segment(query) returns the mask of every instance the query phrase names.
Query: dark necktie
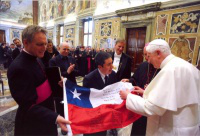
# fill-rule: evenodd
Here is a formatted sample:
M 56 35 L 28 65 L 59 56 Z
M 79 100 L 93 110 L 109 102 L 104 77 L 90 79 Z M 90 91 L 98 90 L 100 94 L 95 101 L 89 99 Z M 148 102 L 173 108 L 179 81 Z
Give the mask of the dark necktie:
M 105 76 L 105 85 L 109 84 L 108 83 L 108 76 Z

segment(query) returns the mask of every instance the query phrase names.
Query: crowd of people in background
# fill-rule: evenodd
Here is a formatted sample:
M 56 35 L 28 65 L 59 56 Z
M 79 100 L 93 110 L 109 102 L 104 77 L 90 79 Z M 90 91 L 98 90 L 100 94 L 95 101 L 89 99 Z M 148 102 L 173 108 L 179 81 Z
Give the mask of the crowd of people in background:
M 111 54 L 112 56 L 113 50 L 114 49 L 106 48 L 93 48 L 89 46 L 79 46 L 75 47 L 73 45 L 70 49 L 68 56 L 70 56 L 75 59 L 79 69 L 79 76 L 83 76 L 83 77 L 98 67 L 96 66 L 94 58 L 96 54 L 100 52 L 107 52 Z M 4 67 L 2 68 L 7 69 L 14 59 L 19 55 L 23 48 L 23 46 L 20 39 L 17 38 L 16 37 L 10 45 L 7 43 L 1 43 L 0 46 L 0 64 Z M 49 40 L 48 38 L 48 42 L 46 50 L 43 58 L 41 58 L 42 62 L 44 63 L 45 67 L 48 67 L 49 65 L 49 60 L 59 55 L 59 45 L 55 46 L 50 38 Z

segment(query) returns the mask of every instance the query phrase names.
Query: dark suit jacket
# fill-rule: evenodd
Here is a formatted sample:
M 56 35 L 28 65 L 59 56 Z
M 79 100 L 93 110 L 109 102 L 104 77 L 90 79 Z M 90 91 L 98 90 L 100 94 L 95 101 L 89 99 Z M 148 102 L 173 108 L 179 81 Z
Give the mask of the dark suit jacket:
M 138 86 L 142 88 L 144 88 L 145 85 L 150 83 L 151 81 L 157 74 L 160 70 L 161 69 L 158 69 L 154 68 L 152 64 L 150 64 L 146 61 L 144 62 L 142 62 L 134 73 L 134 75 L 129 79 L 129 83 L 130 81 L 133 85 L 134 86 Z
M 98 70 L 99 69 L 95 69 L 95 70 L 91 72 L 87 75 L 84 78 L 83 82 L 83 86 L 89 88 L 102 89 L 106 86 L 102 79 L 100 74 Z M 108 84 L 106 85 L 109 85 L 117 82 L 116 74 L 113 70 L 112 73 L 109 75 L 108 80 Z M 99 132 L 91 134 L 84 134 L 84 136 L 106 136 L 106 131 L 101 131 L 103 132 Z
M 12 96 L 19 106 L 19 107 L 16 114 L 15 121 L 15 135 L 25 135 L 23 136 L 32 135 L 58 135 L 57 132 L 57 125 L 55 124 L 58 114 L 54 112 L 54 105 L 52 95 L 45 100 L 38 104 L 36 104 L 36 100 L 38 99 L 38 94 L 36 90 L 37 87 L 43 84 L 46 79 L 44 72 L 44 70 L 40 64 L 34 56 L 30 55 L 23 51 L 22 52 L 11 64 L 9 68 L 7 73 L 10 91 Z
M 117 73 L 117 80 L 120 81 L 125 78 L 129 79 L 131 76 L 131 66 L 132 62 L 131 57 L 124 53 L 122 53 L 122 55 L 120 59 L 120 62 L 119 67 Z M 112 58 L 114 62 L 114 55 L 115 51 L 112 55 Z
M 73 58 L 69 56 L 68 55 L 67 59 L 63 59 L 61 55 L 60 54 L 58 55 L 54 58 L 50 59 L 49 64 L 50 68 L 52 66 L 56 66 L 60 67 L 61 74 L 62 76 L 67 78 L 71 81 L 75 83 L 76 83 L 76 81 L 75 76 L 78 75 L 78 68 L 74 58 Z M 71 64 L 75 64 L 75 68 L 74 71 L 69 74 L 67 72 L 68 67 L 70 66 L 70 62 Z
M 13 60 L 20 54 L 20 50 L 17 48 L 15 48 L 12 53 L 12 56 Z
M 99 69 L 95 69 L 95 70 L 91 72 L 87 75 L 85 77 L 83 81 L 83 86 L 89 88 L 102 89 L 106 86 L 105 85 L 98 70 Z M 108 85 L 112 84 L 117 82 L 116 74 L 113 70 L 112 73 L 109 75 L 108 80 Z

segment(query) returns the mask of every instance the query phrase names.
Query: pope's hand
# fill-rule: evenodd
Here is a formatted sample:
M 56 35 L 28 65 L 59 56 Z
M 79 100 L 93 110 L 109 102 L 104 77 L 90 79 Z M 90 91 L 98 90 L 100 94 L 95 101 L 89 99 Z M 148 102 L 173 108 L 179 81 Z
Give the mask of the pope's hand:
M 125 91 L 120 91 L 120 94 L 119 92 L 121 99 L 125 100 L 126 98 L 127 100 L 127 95 L 132 92 L 128 90 Z
M 134 86 L 134 88 L 133 92 L 140 93 L 138 94 L 143 95 L 144 91 L 145 90 L 137 86 Z

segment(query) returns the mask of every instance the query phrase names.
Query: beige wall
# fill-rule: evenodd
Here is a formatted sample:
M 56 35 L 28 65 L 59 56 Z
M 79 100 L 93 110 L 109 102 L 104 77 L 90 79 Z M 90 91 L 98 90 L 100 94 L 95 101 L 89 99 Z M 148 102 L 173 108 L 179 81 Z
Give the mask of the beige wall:
M 157 38 L 161 38 L 166 40 L 169 43 L 172 50 L 172 53 L 190 62 L 195 65 L 197 64 L 197 61 L 200 44 L 200 29 L 200 21 L 199 23 L 200 15 L 200 5 L 196 5 L 198 6 L 193 6 L 189 7 L 174 9 L 172 10 L 160 11 L 156 13 L 155 23 L 155 27 L 153 35 L 153 39 Z

